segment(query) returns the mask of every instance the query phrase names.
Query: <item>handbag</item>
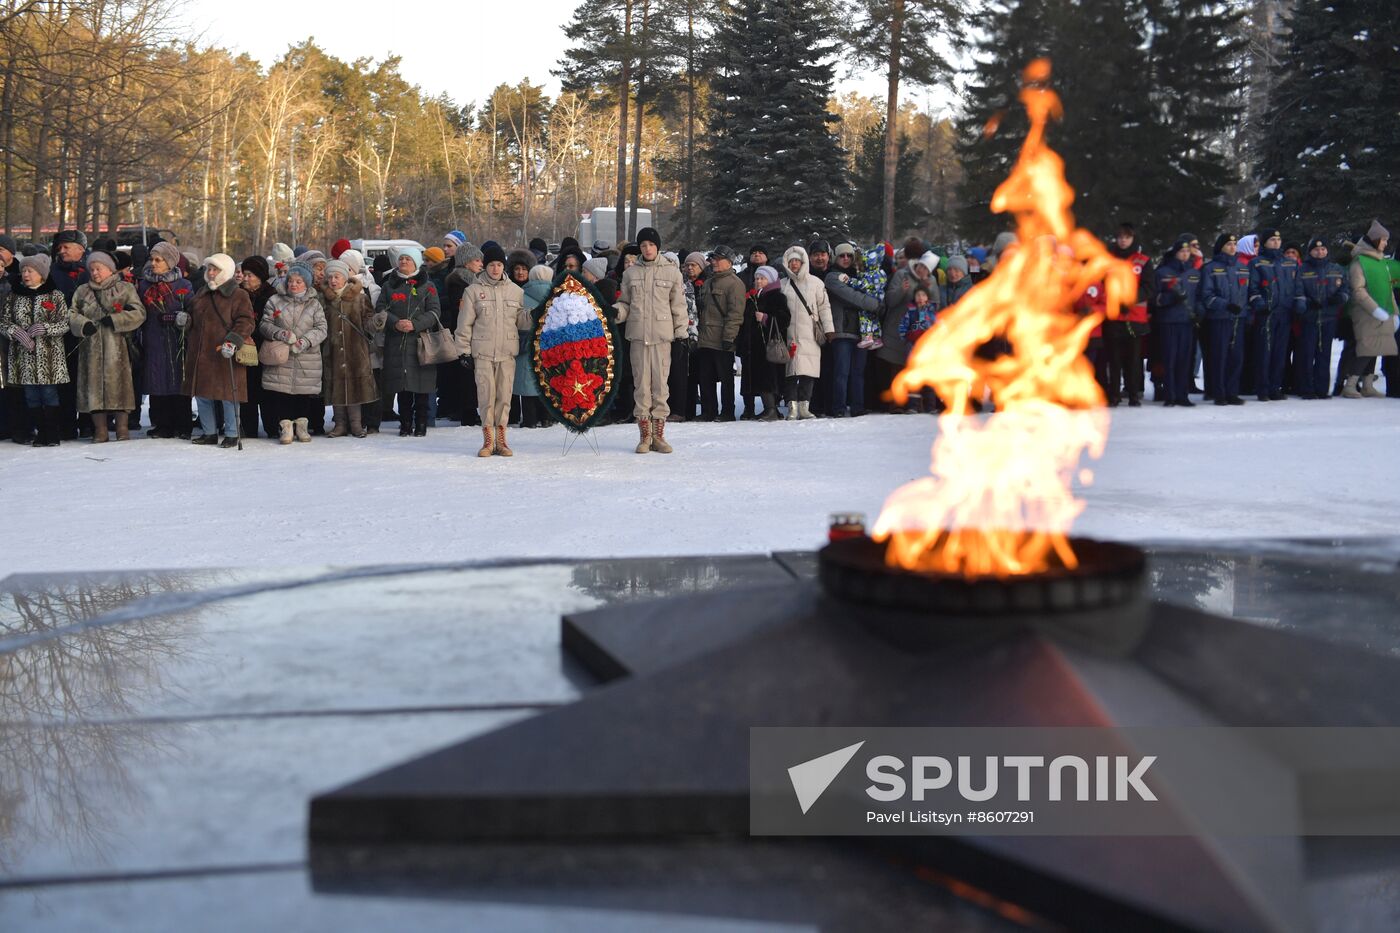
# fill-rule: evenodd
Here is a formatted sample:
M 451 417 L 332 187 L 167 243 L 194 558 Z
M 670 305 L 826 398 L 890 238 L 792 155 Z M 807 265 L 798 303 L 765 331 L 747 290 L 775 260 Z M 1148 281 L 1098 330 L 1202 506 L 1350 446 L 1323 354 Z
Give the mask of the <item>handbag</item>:
M 785 364 L 791 361 L 791 354 L 788 344 L 777 323 L 776 317 L 770 316 L 771 325 L 771 333 L 765 336 L 765 355 L 768 362 L 775 364 Z
M 245 340 L 245 342 L 237 348 L 234 358 L 235 362 L 246 367 L 253 367 L 259 365 L 260 357 L 258 350 L 251 340 Z
M 257 350 L 257 360 L 264 366 L 276 366 L 286 364 L 290 356 L 290 347 L 283 341 L 268 338 Z M 250 345 L 245 342 L 244 347 Z M 243 348 L 239 348 L 241 353 Z
M 812 311 L 796 282 L 792 282 L 792 290 L 797 296 L 807 312 L 812 323 L 815 341 L 818 346 L 824 346 L 826 343 L 826 338 L 821 329 L 819 318 Z
M 437 328 L 420 333 L 418 339 L 418 358 L 420 365 L 430 365 L 455 362 L 461 354 L 457 346 L 454 334 L 451 330 L 442 325 L 440 318 L 434 315 L 438 323 Z

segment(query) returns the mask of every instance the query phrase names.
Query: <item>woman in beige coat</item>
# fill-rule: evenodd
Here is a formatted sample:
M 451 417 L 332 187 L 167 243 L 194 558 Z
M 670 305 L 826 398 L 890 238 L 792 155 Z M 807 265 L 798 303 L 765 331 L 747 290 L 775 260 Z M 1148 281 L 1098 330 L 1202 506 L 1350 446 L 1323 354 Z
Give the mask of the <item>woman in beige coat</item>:
M 116 440 L 121 441 L 129 439 L 128 412 L 137 408 L 126 334 L 141 329 L 145 319 L 145 308 L 134 286 L 117 274 L 116 261 L 107 253 L 98 251 L 90 254 L 87 261 L 89 281 L 77 288 L 70 311 L 69 320 L 71 334 L 80 338 L 78 365 L 77 398 L 78 411 L 90 413 L 94 427 L 92 443 L 105 443 L 109 440 L 108 416 L 115 416 Z
M 319 347 L 327 335 L 326 317 L 319 298 L 313 289 L 314 275 L 308 265 L 298 262 L 290 266 L 286 274 L 286 294 L 270 297 L 258 328 L 264 337 L 287 345 L 287 359 L 281 364 L 264 363 L 262 377 L 264 407 L 272 411 L 271 417 L 280 427 L 280 443 L 305 442 L 311 441 L 309 426 L 313 418 L 319 428 L 324 419 L 324 403 L 322 399 L 322 359 Z M 265 360 L 269 349 L 266 344 L 262 350 Z
M 786 368 L 789 405 L 788 420 L 807 419 L 815 417 L 809 410 L 816 380 L 820 376 L 822 343 L 818 339 L 819 332 L 825 342 L 835 337 L 830 305 L 824 283 L 810 273 L 808 254 L 801 246 L 792 246 L 784 254 L 784 261 L 790 276 L 782 283 L 782 293 L 787 300 L 792 319 L 787 334 L 792 356 Z

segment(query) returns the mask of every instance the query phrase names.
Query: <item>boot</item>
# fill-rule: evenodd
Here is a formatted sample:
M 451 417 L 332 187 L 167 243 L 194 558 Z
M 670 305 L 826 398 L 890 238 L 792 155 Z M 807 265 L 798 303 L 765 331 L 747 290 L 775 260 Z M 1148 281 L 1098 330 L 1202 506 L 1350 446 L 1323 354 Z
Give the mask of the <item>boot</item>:
M 506 425 L 496 426 L 496 442 L 495 453 L 501 456 L 508 457 L 513 457 L 513 451 L 508 447 L 506 436 Z
M 1365 376 L 1362 381 L 1361 396 L 1368 398 L 1384 398 L 1385 394 L 1375 388 L 1376 374 L 1372 373 Z
M 348 436 L 350 432 L 347 423 L 348 419 L 345 406 L 333 406 L 333 427 L 326 435 L 327 438 L 336 438 Z
M 790 399 L 788 405 L 788 410 L 784 420 L 799 420 L 800 414 L 800 407 L 801 403 Z
M 762 421 L 778 421 L 780 416 L 776 405 L 776 401 L 773 393 L 762 393 L 761 398 L 763 409 L 763 413 L 759 415 L 757 420 Z
M 495 442 L 493 428 L 489 426 L 482 426 L 483 443 L 476 456 L 483 458 L 492 456 L 495 451 Z
M 1359 377 L 1355 376 L 1347 376 L 1341 392 L 1341 397 L 1353 399 L 1358 399 L 1363 397 L 1357 389 Z
M 367 436 L 367 431 L 363 424 L 362 411 L 362 406 L 358 405 L 348 406 L 347 413 L 348 418 L 350 435 L 357 438 L 363 438 Z
M 130 431 L 129 424 L 130 416 L 128 412 L 124 411 L 118 411 L 115 416 L 115 432 L 117 441 L 125 441 L 130 439 Z
M 55 447 L 60 446 L 61 433 L 64 429 L 63 409 L 58 406 L 47 406 L 42 409 L 42 419 L 41 424 L 47 440 L 43 446 Z M 36 442 L 36 446 L 41 446 Z
M 311 442 L 311 436 L 308 430 L 308 418 L 298 418 L 294 420 L 295 440 L 299 442 Z
M 639 419 L 637 423 L 639 427 L 639 441 L 635 449 L 635 453 L 642 454 L 647 453 L 652 449 L 651 434 L 652 422 L 648 419 Z
M 279 443 L 283 445 L 290 445 L 293 441 L 294 424 L 291 420 L 284 419 L 279 422 L 280 434 Z
M 810 411 L 810 401 L 797 402 L 799 420 L 808 420 L 817 417 Z
M 673 448 L 666 440 L 664 436 L 664 429 L 665 421 L 662 419 L 656 419 L 652 421 L 652 434 L 651 449 L 656 452 L 664 454 L 669 454 L 673 452 Z
M 107 416 L 105 412 L 92 412 L 91 417 L 93 428 L 92 443 L 96 444 L 108 442 L 109 438 Z

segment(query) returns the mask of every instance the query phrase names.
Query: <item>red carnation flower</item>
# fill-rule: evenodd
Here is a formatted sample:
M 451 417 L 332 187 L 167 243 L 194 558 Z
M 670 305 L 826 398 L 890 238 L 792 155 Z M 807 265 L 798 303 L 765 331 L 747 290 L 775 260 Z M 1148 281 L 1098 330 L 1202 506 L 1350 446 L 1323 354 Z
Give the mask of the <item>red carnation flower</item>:
M 69 277 L 75 279 L 80 276 L 80 270 L 75 269 L 68 272 Z
M 400 292 L 396 292 L 391 295 L 391 299 L 395 301 L 403 301 L 407 300 L 407 294 Z
M 40 306 L 45 310 L 52 310 L 55 308 L 55 304 L 51 301 L 43 301 Z
M 184 288 L 180 288 L 175 291 L 175 296 L 183 296 L 189 294 L 189 289 Z

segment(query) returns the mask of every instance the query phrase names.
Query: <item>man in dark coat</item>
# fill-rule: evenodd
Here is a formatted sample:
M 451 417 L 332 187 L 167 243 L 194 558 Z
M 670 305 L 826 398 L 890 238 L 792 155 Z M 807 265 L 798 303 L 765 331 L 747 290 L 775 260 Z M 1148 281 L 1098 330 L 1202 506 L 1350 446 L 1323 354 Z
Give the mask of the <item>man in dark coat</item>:
M 1299 396 L 1305 399 L 1330 399 L 1331 352 L 1342 310 L 1350 300 L 1351 291 L 1346 272 L 1341 266 L 1331 261 L 1326 241 L 1316 235 L 1307 244 L 1307 257 L 1298 274 L 1299 287 L 1304 300 L 1304 308 L 1299 314 L 1301 326 L 1296 349 L 1294 385 Z
M 1170 257 L 1156 270 L 1156 297 L 1153 327 L 1158 334 L 1163 372 L 1164 403 L 1168 407 L 1195 407 L 1187 396 L 1192 384 L 1193 330 L 1201 273 L 1194 265 L 1190 236 L 1180 236 L 1174 241 Z
M 54 259 L 49 279 L 63 294 L 70 306 L 77 289 L 88 282 L 86 263 L 87 253 L 87 240 L 85 234 L 77 230 L 63 230 L 54 237 Z M 60 404 L 59 429 L 62 438 L 70 440 L 78 436 L 91 437 L 93 429 L 89 419 L 77 419 L 76 382 L 71 381 L 59 387 Z M 71 358 L 76 352 L 79 342 L 77 337 L 70 335 L 64 337 L 66 351 Z
M 1142 402 L 1144 377 L 1143 366 L 1143 339 L 1149 332 L 1148 302 L 1155 280 L 1152 261 L 1138 243 L 1133 224 L 1122 222 L 1109 249 L 1112 255 L 1129 263 L 1138 279 L 1138 294 L 1126 302 L 1117 320 L 1106 320 L 1102 327 L 1106 364 L 1107 394 L 1110 406 L 1116 406 L 1126 393 L 1130 407 L 1139 407 Z
M 1249 270 L 1241 264 L 1237 255 L 1237 238 L 1229 234 L 1223 234 L 1216 240 L 1213 258 L 1203 266 L 1198 305 L 1202 320 L 1204 350 L 1206 394 L 1219 406 L 1245 404 L 1239 394 L 1247 331 L 1244 318 L 1248 302 Z
M 856 345 L 860 335 L 860 312 L 875 314 L 880 310 L 880 300 L 853 287 L 848 281 L 856 276 L 854 244 L 842 243 L 836 247 L 835 265 L 824 277 L 830 303 L 835 336 L 832 346 L 832 377 L 829 385 L 828 410 L 831 417 L 846 417 L 848 409 L 852 418 L 865 414 L 865 371 L 869 351 Z
M 738 255 L 730 248 L 721 244 L 710 256 L 712 272 L 697 296 L 697 316 L 699 332 L 698 356 L 701 410 L 701 421 L 734 421 L 734 358 L 735 344 L 743 319 L 746 300 L 744 286 L 732 269 Z M 717 412 L 715 390 L 719 390 L 719 408 Z
M 1256 393 L 1259 401 L 1284 400 L 1283 381 L 1292 316 L 1306 310 L 1306 301 L 1298 289 L 1298 264 L 1282 254 L 1281 230 L 1267 228 L 1258 234 L 1261 250 L 1251 267 L 1249 302 L 1254 316 L 1254 327 L 1252 344 Z

